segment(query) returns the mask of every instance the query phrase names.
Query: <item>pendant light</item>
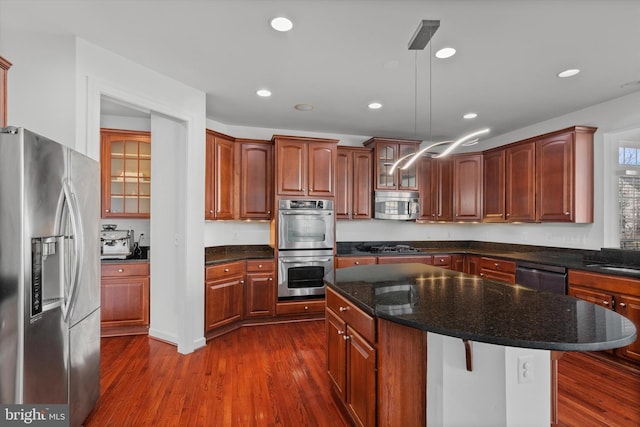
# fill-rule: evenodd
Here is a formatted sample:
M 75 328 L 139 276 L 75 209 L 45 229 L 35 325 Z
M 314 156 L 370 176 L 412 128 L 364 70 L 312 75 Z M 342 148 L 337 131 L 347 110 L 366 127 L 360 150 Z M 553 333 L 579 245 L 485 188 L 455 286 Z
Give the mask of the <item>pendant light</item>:
M 440 158 L 448 155 L 459 146 L 472 139 L 490 132 L 489 127 L 481 130 L 473 132 L 462 137 L 455 141 L 445 141 L 433 143 L 415 153 L 404 156 L 396 161 L 389 170 L 390 175 L 404 162 L 400 169 L 404 170 L 408 168 L 421 156 L 427 154 L 435 158 Z M 409 42 L 408 50 L 423 50 L 428 43 L 430 47 L 429 52 L 429 120 L 428 124 L 429 130 L 428 138 L 431 143 L 432 137 L 432 72 L 431 68 L 432 58 L 431 46 L 430 41 L 440 25 L 440 20 L 422 20 L 418 26 L 416 31 Z M 414 58 L 415 64 L 414 74 L 415 78 L 414 99 L 414 133 L 417 134 L 417 51 Z M 430 149 L 447 144 L 449 146 L 440 154 L 429 152 Z

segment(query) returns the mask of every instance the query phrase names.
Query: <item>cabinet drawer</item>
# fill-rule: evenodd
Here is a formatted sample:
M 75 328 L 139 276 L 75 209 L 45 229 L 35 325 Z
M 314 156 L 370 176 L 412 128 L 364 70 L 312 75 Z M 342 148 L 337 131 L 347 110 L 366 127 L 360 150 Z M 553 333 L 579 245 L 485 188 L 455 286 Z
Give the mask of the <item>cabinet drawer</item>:
M 377 258 L 373 256 L 364 256 L 362 257 L 336 257 L 336 268 L 343 268 L 361 265 L 367 265 L 376 264 Z
M 101 264 L 101 273 L 102 277 L 112 277 L 135 276 L 149 276 L 150 272 L 149 263 L 139 263 L 134 263 L 108 264 Z
M 481 260 L 481 268 L 491 270 L 503 272 L 508 273 L 515 274 L 516 270 L 516 266 L 515 262 L 492 258 L 482 257 Z
M 276 307 L 276 314 L 279 315 L 310 314 L 314 313 L 323 313 L 325 306 L 325 300 L 310 300 L 308 301 L 301 301 L 278 303 Z
M 327 307 L 337 314 L 340 318 L 350 325 L 362 335 L 366 339 L 371 343 L 375 343 L 375 323 L 374 318 L 363 311 L 351 303 L 331 289 L 327 288 L 326 298 L 327 302 Z
M 227 277 L 240 274 L 244 274 L 244 267 L 245 261 L 239 261 L 235 262 L 216 265 L 207 266 L 205 272 L 205 280 L 215 280 L 221 278 Z
M 433 255 L 433 265 L 436 266 L 450 266 L 451 264 L 451 255 L 446 254 L 448 255 Z
M 249 272 L 274 272 L 274 260 L 270 259 L 254 259 L 252 260 L 246 260 L 246 270 Z

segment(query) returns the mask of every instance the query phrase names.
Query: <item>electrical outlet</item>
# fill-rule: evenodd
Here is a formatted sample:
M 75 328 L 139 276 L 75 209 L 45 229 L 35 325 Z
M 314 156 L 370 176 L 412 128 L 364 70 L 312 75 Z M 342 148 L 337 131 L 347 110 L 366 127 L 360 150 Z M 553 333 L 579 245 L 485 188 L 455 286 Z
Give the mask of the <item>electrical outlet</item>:
M 533 355 L 522 355 L 518 357 L 518 383 L 520 384 L 533 382 L 534 378 L 534 372 Z

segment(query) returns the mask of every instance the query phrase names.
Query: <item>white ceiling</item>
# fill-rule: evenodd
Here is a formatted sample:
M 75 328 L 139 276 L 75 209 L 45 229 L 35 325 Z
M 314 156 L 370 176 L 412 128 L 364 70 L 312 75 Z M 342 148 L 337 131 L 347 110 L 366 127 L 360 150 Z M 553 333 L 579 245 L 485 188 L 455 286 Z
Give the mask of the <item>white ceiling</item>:
M 68 1 L 0 0 L 0 25 L 34 28 L 44 32 L 73 34 L 207 93 L 207 117 L 226 124 L 361 135 L 441 140 L 448 139 L 488 126 L 493 136 L 640 90 L 640 0 L 448 0 L 444 1 L 414 0 L 287 0 L 220 1 L 216 0 Z M 422 51 L 409 51 L 407 44 L 422 19 L 442 21 L 428 48 Z M 282 34 L 269 28 L 270 19 L 280 15 L 288 17 L 295 23 L 292 31 Z M 457 55 L 447 60 L 428 59 L 437 49 L 446 46 L 457 48 Z M 583 70 L 574 78 L 560 79 L 555 74 L 570 67 Z M 315 110 L 303 113 L 292 108 L 299 103 L 314 104 Z M 273 94 L 270 98 L 259 98 L 255 93 L 258 88 L 269 88 Z M 384 108 L 374 111 L 366 108 L 370 101 L 382 102 Z M 463 120 L 462 115 L 473 110 L 480 116 L 473 120 Z

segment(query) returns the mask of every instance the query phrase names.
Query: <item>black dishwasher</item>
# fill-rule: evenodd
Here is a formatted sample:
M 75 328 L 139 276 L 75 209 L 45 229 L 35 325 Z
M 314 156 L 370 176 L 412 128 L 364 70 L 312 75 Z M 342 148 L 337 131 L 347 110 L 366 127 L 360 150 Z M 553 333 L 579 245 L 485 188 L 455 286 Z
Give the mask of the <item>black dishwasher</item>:
M 550 292 L 560 294 L 567 294 L 567 275 L 565 267 L 547 265 L 525 262 L 518 262 L 516 270 L 516 283 L 536 290 Z

